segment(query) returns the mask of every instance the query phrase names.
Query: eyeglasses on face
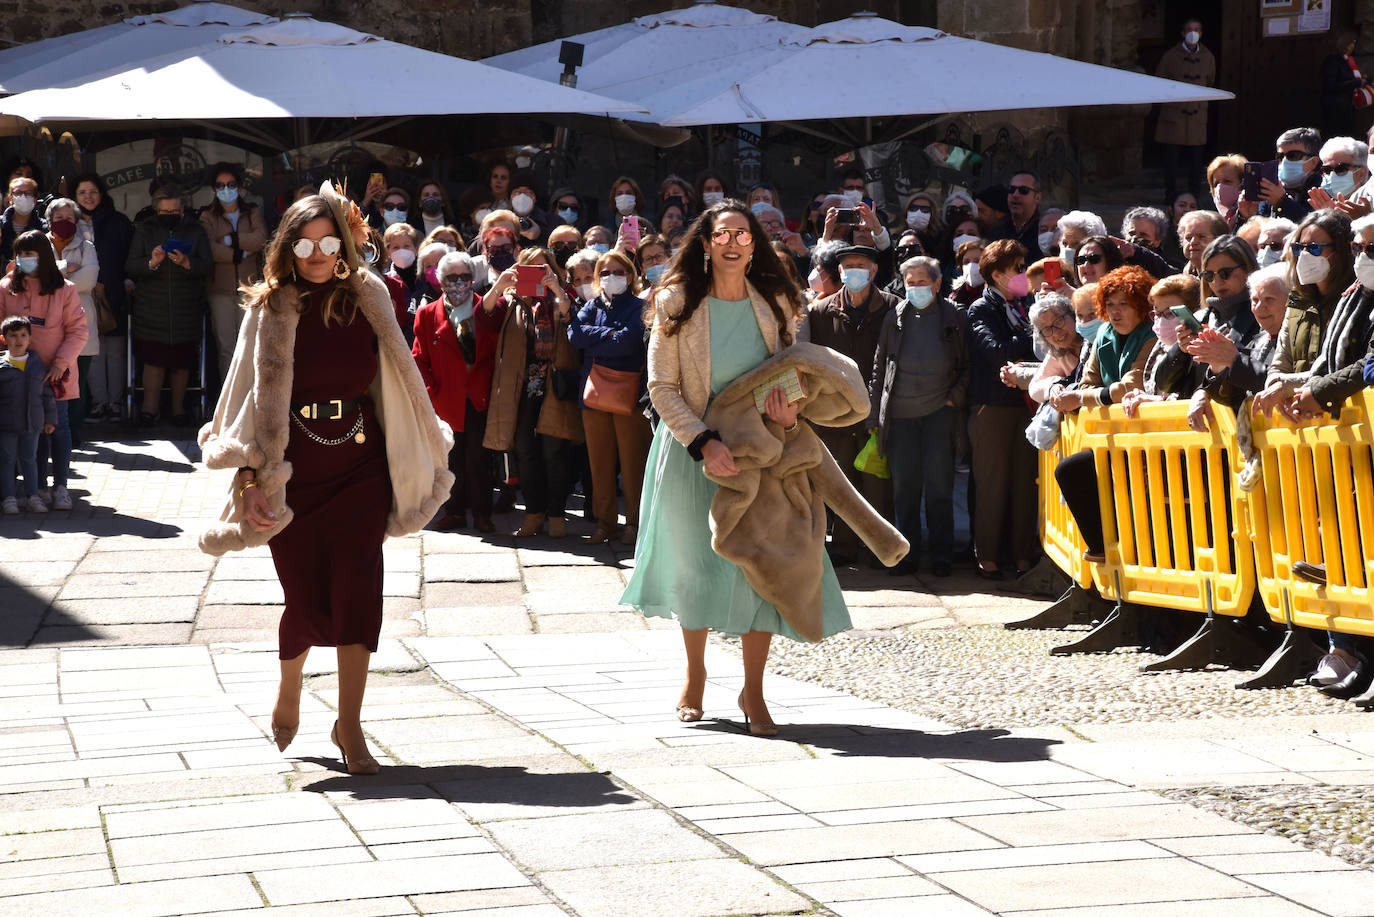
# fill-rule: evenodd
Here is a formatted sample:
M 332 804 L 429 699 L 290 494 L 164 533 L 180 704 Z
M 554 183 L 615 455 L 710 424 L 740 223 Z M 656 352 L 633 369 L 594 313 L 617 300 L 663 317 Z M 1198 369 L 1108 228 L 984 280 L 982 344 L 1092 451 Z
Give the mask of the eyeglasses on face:
M 580 208 L 576 201 L 559 200 L 556 205 L 556 209 L 569 210 L 576 212 L 580 212 Z
M 1353 242 L 1351 247 L 1353 254 L 1357 256 L 1361 254 L 1365 254 L 1369 257 L 1374 258 L 1374 243 Z
M 599 272 L 598 275 L 601 278 L 605 278 L 613 276 L 622 277 L 626 277 L 627 275 L 625 269 L 608 269 Z
M 1260 246 L 1260 250 L 1267 250 L 1279 252 L 1281 253 L 1285 243 L 1282 241 L 1271 241 L 1273 242 L 1262 243 Z
M 1281 154 L 1281 157 L 1289 161 L 1301 161 L 1308 158 L 1310 154 L 1303 150 L 1290 150 Z
M 1329 175 L 1331 174 L 1344 175 L 1356 166 L 1349 163 L 1337 163 L 1332 165 L 1322 165 L 1320 170 L 1322 175 Z
M 1304 251 L 1314 255 L 1320 255 L 1323 249 L 1332 245 L 1330 242 L 1310 242 L 1304 243 L 1295 241 L 1290 243 L 1293 253 L 1297 255 Z
M 929 214 L 933 212 L 933 208 L 929 204 L 917 203 L 912 203 L 908 208 L 908 212 L 921 212 Z
M 305 238 L 298 239 L 292 246 L 292 250 L 297 257 L 303 259 L 310 258 L 317 248 L 324 255 L 330 257 L 337 255 L 341 249 L 341 241 L 337 236 L 328 235 L 316 241 Z
M 1206 270 L 1202 271 L 1200 276 L 1204 282 L 1210 284 L 1219 277 L 1223 281 L 1228 281 L 1232 275 L 1242 269 L 1238 266 L 1233 266 L 1214 270 Z
M 1037 193 L 1038 189 L 1032 187 L 1027 185 L 1011 185 L 1008 189 L 1009 193 L 1026 196 Z
M 237 189 L 238 185 L 236 181 L 231 181 L 227 182 L 213 182 L 213 189 L 217 191 L 225 189 Z
M 1080 266 L 1091 264 L 1092 265 L 1098 264 L 1104 259 L 1100 253 L 1078 254 L 1075 259 L 1075 265 Z
M 1040 330 L 1042 334 L 1053 331 L 1065 332 L 1074 330 L 1074 322 L 1072 318 L 1067 316 L 1062 316 L 1054 321 L 1040 325 Z
M 749 245 L 752 241 L 752 232 L 747 229 L 740 229 L 720 228 L 713 231 L 711 235 L 711 241 L 718 245 L 728 245 L 732 239 L 740 246 Z
M 471 273 L 463 274 L 446 274 L 441 280 L 447 284 L 466 284 L 471 283 L 473 278 Z
M 406 209 L 406 205 L 402 202 L 397 202 L 394 201 L 385 203 L 383 209 L 388 212 L 402 212 Z

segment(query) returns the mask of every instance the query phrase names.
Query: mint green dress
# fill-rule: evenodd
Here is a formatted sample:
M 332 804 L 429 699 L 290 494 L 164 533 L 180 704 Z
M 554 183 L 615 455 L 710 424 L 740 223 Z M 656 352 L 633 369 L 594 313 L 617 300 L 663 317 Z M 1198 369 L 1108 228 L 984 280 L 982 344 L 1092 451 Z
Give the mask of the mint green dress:
M 621 601 L 648 616 L 675 618 L 685 630 L 709 629 L 737 635 L 752 631 L 766 631 L 800 641 L 801 637 L 781 618 L 776 608 L 753 591 L 740 568 L 717 554 L 712 548 L 709 512 L 717 485 L 705 476 L 704 469 L 671 434 L 665 424 L 658 425 L 647 460 L 636 549 L 636 566 Z M 770 356 L 750 301 L 728 302 L 709 297 L 711 388 L 713 398 L 735 379 Z M 830 560 L 823 554 L 822 623 L 825 637 L 851 627 L 850 618 Z

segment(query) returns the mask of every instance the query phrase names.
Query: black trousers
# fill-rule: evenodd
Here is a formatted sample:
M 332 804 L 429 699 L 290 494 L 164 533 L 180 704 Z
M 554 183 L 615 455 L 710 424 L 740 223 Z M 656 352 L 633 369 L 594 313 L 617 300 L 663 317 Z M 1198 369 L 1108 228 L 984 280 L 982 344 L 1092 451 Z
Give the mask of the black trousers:
M 518 408 L 515 445 L 521 488 L 527 513 L 559 517 L 564 517 L 567 499 L 576 475 L 579 460 L 576 448 L 571 441 L 537 433 L 536 429 L 544 397 L 553 397 L 549 395 L 536 398 L 525 395 Z
M 486 411 L 477 411 L 469 399 L 465 406 L 464 431 L 454 431 L 454 444 L 448 455 L 448 468 L 456 476 L 444 508 L 446 514 L 461 516 L 471 510 L 475 520 L 490 518 L 492 511 L 491 455 L 483 446 L 487 415 Z
M 1089 552 L 1100 555 L 1105 552 L 1104 537 L 1098 488 L 1098 481 L 1093 452 L 1088 449 L 1063 458 L 1054 471 L 1066 504 L 1073 516 Z
M 1201 198 L 1200 187 L 1201 182 L 1205 177 L 1204 158 L 1205 146 L 1198 145 L 1161 144 L 1163 155 L 1163 167 L 1166 203 L 1171 207 L 1174 199 L 1181 190 L 1186 190 L 1198 197 L 1200 203 L 1207 203 Z M 1180 160 L 1184 166 L 1182 189 L 1179 186 L 1179 170 Z

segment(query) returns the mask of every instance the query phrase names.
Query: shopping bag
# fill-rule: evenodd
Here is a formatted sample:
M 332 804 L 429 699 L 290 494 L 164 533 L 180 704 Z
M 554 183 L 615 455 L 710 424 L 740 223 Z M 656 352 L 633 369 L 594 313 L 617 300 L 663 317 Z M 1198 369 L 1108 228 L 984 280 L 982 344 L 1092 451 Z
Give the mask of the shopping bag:
M 878 441 L 878 434 L 875 429 L 870 434 L 867 442 L 855 458 L 854 467 L 862 473 L 870 474 L 881 479 L 887 479 L 891 476 L 887 458 L 879 452 Z

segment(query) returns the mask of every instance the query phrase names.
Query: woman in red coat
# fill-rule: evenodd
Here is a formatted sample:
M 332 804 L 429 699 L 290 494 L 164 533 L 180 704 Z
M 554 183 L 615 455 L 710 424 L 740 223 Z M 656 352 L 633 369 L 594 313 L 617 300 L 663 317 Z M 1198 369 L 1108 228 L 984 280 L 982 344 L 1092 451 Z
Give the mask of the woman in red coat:
M 483 533 L 493 532 L 490 459 L 483 445 L 497 342 L 505 308 L 486 311 L 473 288 L 473 264 L 466 252 L 450 252 L 440 260 L 436 271 L 444 294 L 422 305 L 416 312 L 412 352 L 437 415 L 451 427 L 455 438 L 447 464 L 456 477 L 437 528 L 442 530 L 464 527 L 468 510 L 472 512 L 474 528 Z

